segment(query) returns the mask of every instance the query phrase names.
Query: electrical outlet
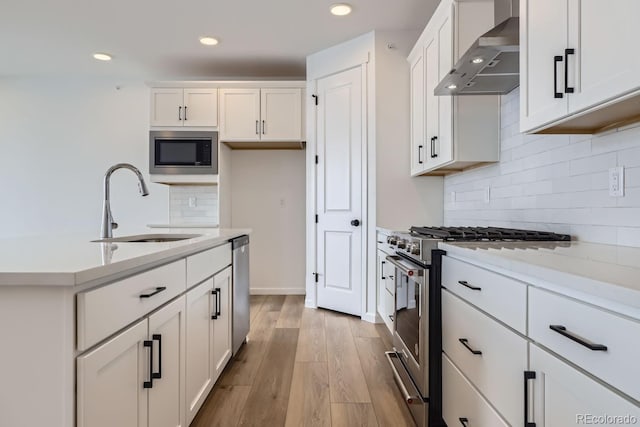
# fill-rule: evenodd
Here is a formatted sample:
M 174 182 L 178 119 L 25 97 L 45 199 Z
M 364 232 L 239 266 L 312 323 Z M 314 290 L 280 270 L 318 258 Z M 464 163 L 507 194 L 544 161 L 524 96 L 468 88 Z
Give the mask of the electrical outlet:
M 624 168 L 621 166 L 617 167 L 611 168 L 609 170 L 609 195 L 613 197 L 624 197 Z
M 491 187 L 487 186 L 484 191 L 484 202 L 488 204 L 490 201 L 491 195 L 490 188 Z

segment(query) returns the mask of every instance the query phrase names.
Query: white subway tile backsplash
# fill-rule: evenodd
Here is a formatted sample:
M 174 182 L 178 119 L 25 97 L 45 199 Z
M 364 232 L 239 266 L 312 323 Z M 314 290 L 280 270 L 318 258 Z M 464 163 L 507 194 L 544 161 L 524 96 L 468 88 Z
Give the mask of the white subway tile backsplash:
M 188 185 L 180 186 L 174 185 L 170 187 L 169 195 L 170 201 L 169 200 L 170 223 L 175 224 L 185 223 L 188 224 L 207 224 L 216 225 L 219 223 L 218 214 L 218 187 L 214 185 Z M 190 206 L 190 198 L 195 198 L 195 206 Z
M 519 89 L 502 97 L 501 114 L 501 159 L 499 163 L 445 177 L 445 193 L 448 201 L 445 205 L 444 223 L 451 226 L 461 225 L 498 226 L 537 229 L 570 234 L 580 240 L 640 247 L 640 126 L 636 125 L 599 135 L 526 135 L 519 133 Z M 608 169 L 618 165 L 625 166 L 625 197 L 612 197 L 608 195 Z M 485 187 L 491 187 L 489 204 L 484 202 Z M 456 191 L 456 201 L 452 204 L 448 194 Z

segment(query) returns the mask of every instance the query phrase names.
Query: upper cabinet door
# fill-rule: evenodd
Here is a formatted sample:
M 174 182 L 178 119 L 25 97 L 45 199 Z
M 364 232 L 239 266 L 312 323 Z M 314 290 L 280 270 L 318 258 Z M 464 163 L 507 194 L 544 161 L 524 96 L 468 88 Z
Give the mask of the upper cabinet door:
M 438 118 L 438 131 L 437 138 L 434 142 L 434 164 L 440 165 L 451 162 L 453 158 L 454 143 L 453 138 L 453 97 L 449 96 L 437 96 L 438 108 L 439 113 Z M 443 17 L 438 28 L 438 35 L 437 39 L 438 49 L 438 77 L 436 85 L 450 72 L 453 66 L 453 33 L 452 22 L 454 19 L 454 8 L 451 4 L 450 12 Z
M 288 88 L 286 89 L 261 89 L 261 120 L 260 127 L 262 141 L 300 141 L 302 138 L 302 94 L 300 88 Z
M 569 98 L 569 112 L 576 112 L 640 88 L 640 56 L 637 52 L 637 42 L 640 31 L 637 20 L 640 15 L 640 2 L 636 0 L 603 1 L 599 0 L 569 0 L 569 41 L 567 47 L 574 49 L 574 55 L 568 55 L 569 74 L 568 85 L 576 90 Z
M 184 111 L 183 104 L 183 89 L 173 88 L 155 88 L 151 90 L 151 126 L 183 126 Z
M 183 126 L 196 127 L 214 127 L 218 126 L 218 90 L 214 88 L 190 88 L 184 90 L 184 101 Z
M 261 125 L 260 120 L 260 89 L 220 89 L 220 111 L 221 115 L 220 138 L 221 141 L 256 141 L 260 140 Z
M 521 121 L 520 125 L 521 131 L 527 131 L 543 125 L 567 114 L 568 108 L 568 99 L 564 91 L 565 87 L 564 70 L 565 63 L 564 56 L 568 35 L 567 29 L 568 21 L 568 0 L 522 0 L 520 4 L 520 40 L 521 48 L 520 53 Z M 592 29 L 597 35 L 601 35 L 601 31 Z
M 421 48 L 418 55 L 410 61 L 410 79 L 411 89 L 410 93 L 411 127 L 411 174 L 415 175 L 421 172 L 425 169 L 426 160 L 425 141 L 425 115 L 424 58 L 424 53 Z
M 439 50 L 437 34 L 426 41 L 425 48 L 425 68 L 426 72 L 425 81 L 425 97 L 426 135 L 427 147 L 425 147 L 427 169 L 433 167 L 437 161 L 437 147 L 439 135 L 439 97 L 434 95 L 434 90 L 439 82 Z

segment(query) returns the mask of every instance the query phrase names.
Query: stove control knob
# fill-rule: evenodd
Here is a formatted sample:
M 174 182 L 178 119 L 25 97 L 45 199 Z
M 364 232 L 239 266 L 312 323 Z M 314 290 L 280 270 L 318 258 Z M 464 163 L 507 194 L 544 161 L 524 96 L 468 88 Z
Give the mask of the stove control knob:
M 406 248 L 407 244 L 407 241 L 405 240 L 399 240 L 397 244 L 398 248 L 402 249 Z
M 398 240 L 396 236 L 389 236 L 387 239 L 387 243 L 391 245 L 396 245 Z
M 421 252 L 420 249 L 419 245 L 413 245 L 413 246 L 410 253 L 414 255 L 418 255 L 419 256 Z

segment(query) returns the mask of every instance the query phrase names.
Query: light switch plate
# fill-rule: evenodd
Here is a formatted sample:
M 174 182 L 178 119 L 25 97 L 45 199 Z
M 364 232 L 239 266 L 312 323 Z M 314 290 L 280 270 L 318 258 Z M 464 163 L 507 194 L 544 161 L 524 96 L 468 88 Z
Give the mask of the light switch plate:
M 617 167 L 611 168 L 609 170 L 609 195 L 613 197 L 624 197 L 624 168 L 621 166 Z

